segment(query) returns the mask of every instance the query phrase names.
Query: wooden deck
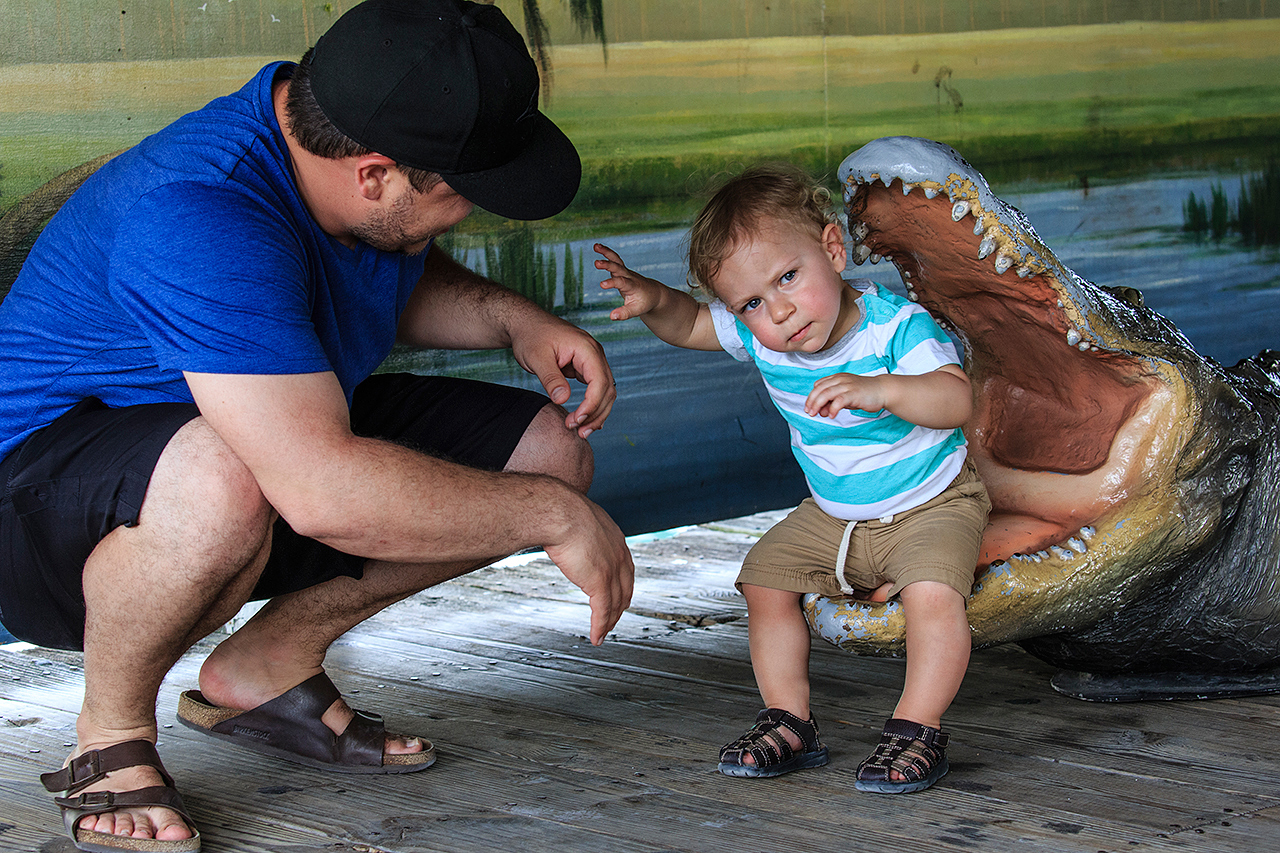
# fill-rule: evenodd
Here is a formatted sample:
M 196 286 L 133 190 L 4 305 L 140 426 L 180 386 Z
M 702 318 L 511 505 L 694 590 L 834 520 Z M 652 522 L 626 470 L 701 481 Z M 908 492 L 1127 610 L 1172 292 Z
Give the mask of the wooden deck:
M 1280 697 L 1188 703 L 1092 704 L 1061 697 L 1047 684 L 1051 669 L 1015 647 L 978 651 L 949 719 L 952 773 L 926 793 L 896 798 L 857 793 L 851 784 L 901 686 L 902 661 L 856 658 L 819 643 L 813 657 L 813 705 L 833 757 L 830 766 L 770 780 L 731 780 L 715 772 L 715 751 L 749 724 L 759 706 L 749 666 L 743 604 L 730 585 L 743 553 L 776 514 L 762 514 L 636 542 L 637 591 L 632 608 L 603 647 L 593 648 L 584 637 L 589 618 L 583 597 L 544 559 L 486 570 L 399 604 L 344 637 L 329 655 L 328 671 L 354 705 L 383 713 L 392 729 L 427 734 L 438 745 L 439 763 L 424 773 L 387 777 L 346 776 L 307 769 L 218 744 L 172 722 L 178 692 L 194 685 L 204 645 L 180 662 L 161 693 L 161 752 L 202 830 L 207 851 L 570 851 L 825 851 L 887 849 L 958 851 L 1200 851 L 1253 853 L 1280 849 Z M 0 648 L 0 851 L 72 851 L 37 775 L 60 764 L 71 742 L 80 693 L 79 656 L 14 645 Z

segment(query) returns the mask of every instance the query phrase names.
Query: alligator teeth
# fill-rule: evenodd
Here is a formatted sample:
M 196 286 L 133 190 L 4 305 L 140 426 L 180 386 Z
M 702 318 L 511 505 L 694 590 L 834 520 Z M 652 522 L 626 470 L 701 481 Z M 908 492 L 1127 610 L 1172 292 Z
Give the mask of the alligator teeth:
M 953 205 L 951 216 L 954 221 L 959 222 L 969 213 L 971 208 L 968 201 L 960 200 Z
M 938 193 L 938 189 L 933 187 L 926 187 L 924 191 L 926 198 L 931 200 L 936 197 Z
M 1037 562 L 1039 562 L 1049 557 L 1049 553 L 1045 550 L 1037 551 L 1034 556 Z
M 983 226 L 982 217 L 975 215 L 975 224 L 973 233 L 976 237 L 982 235 L 984 230 Z M 989 230 L 994 230 L 996 226 L 994 226 Z
M 1080 538 L 1086 541 L 1091 540 L 1096 533 L 1096 530 L 1090 526 L 1086 526 L 1081 528 L 1079 532 Z
M 979 260 L 983 260 L 992 254 L 996 248 L 996 241 L 991 234 L 984 236 L 979 246 L 977 256 Z
M 1077 346 L 1081 340 L 1081 336 L 1078 331 L 1074 329 L 1069 329 L 1066 335 L 1067 343 L 1071 346 Z
M 1059 560 L 1066 561 L 1072 560 L 1076 555 L 1075 553 L 1067 549 L 1057 545 L 1053 545 L 1050 549 L 1053 555 L 1057 557 Z
M 890 186 L 893 180 L 893 176 L 889 175 L 881 175 L 880 179 L 886 188 Z
M 1091 345 L 1087 342 L 1082 342 L 1076 347 L 1083 352 L 1091 350 Z
M 1030 275 L 1032 271 L 1030 267 L 1024 264 L 1018 266 L 1015 271 L 1020 278 L 1025 278 Z
M 998 254 L 994 266 L 996 274 L 1002 274 L 1004 273 L 1013 266 L 1013 259 L 1003 254 Z
M 869 226 L 864 222 L 858 222 L 852 230 L 851 235 L 855 242 L 861 242 L 869 235 Z
M 1079 538 L 1073 537 L 1066 542 L 1067 546 L 1077 553 L 1082 554 L 1087 553 L 1087 546 L 1083 540 Z
M 917 185 L 905 182 L 903 184 L 903 194 L 908 195 L 913 188 Z
M 904 279 L 904 284 L 907 290 L 911 290 L 914 289 L 914 284 L 908 279 Z
M 852 253 L 856 265 L 860 265 L 864 263 L 871 254 L 870 248 L 861 243 L 856 245 Z
M 901 276 L 906 280 L 910 280 L 914 275 L 908 270 L 901 270 Z
M 917 302 L 919 298 L 918 294 L 913 290 L 909 290 L 907 294 L 908 299 L 913 302 Z
M 882 258 L 880 254 L 872 252 L 869 257 L 872 264 L 878 264 Z

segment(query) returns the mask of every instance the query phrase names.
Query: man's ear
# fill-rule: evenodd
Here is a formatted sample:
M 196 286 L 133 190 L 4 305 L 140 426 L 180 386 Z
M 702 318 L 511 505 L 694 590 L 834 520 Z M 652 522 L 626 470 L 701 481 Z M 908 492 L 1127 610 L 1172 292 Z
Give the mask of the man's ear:
M 380 154 L 372 153 L 356 159 L 355 174 L 358 191 L 363 198 L 369 201 L 378 201 L 387 189 L 395 171 L 395 161 Z
M 821 241 L 825 251 L 831 259 L 835 272 L 843 272 L 847 265 L 847 256 L 843 230 L 839 224 L 831 223 L 824 228 L 821 237 Z

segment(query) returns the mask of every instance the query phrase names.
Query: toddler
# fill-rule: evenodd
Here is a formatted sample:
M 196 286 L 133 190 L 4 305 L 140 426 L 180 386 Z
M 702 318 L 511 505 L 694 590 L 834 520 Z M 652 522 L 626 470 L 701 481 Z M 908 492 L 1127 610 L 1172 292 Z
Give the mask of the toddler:
M 736 584 L 747 601 L 749 645 L 757 685 L 765 705 L 752 728 L 720 751 L 719 771 L 731 776 L 769 777 L 828 763 L 809 704 L 810 635 L 800 602 L 805 593 L 901 601 L 905 613 L 907 658 L 904 690 L 874 752 L 858 767 L 857 789 L 901 794 L 928 788 L 948 771 L 941 717 L 955 697 L 968 665 L 971 641 L 965 608 L 991 503 L 970 461 L 961 427 L 972 413 L 972 390 L 951 342 L 924 309 L 865 280 L 845 281 L 846 252 L 843 229 L 829 216 L 830 197 L 800 169 L 769 164 L 749 170 L 725 184 L 697 217 L 690 234 L 689 264 L 692 281 L 711 298 L 709 304 L 629 270 L 616 252 L 598 243 L 596 267 L 611 274 L 601 287 L 616 289 L 625 301 L 610 314 L 614 321 L 640 316 L 651 331 L 671 345 L 700 350 L 724 350 L 738 360 L 754 360 L 777 407 L 789 424 L 794 455 L 802 466 L 812 494 L 749 551 Z

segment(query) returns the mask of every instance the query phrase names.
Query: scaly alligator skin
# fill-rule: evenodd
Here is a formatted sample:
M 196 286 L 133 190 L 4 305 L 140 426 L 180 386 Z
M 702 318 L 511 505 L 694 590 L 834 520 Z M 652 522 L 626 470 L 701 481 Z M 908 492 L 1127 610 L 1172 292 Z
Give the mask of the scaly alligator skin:
M 970 451 L 994 501 L 968 608 L 975 648 L 1013 641 L 1064 671 L 1053 684 L 1070 695 L 1101 700 L 1209 697 L 1280 691 L 1280 353 L 1268 351 L 1228 369 L 1198 355 L 1181 333 L 1129 288 L 1100 289 L 1061 264 L 1018 210 L 994 197 L 982 176 L 947 146 L 927 140 L 898 137 L 876 140 L 850 155 L 840 168 L 856 262 L 892 260 L 911 296 L 961 339 L 975 395 L 975 414 L 966 428 Z M 807 596 L 805 614 L 820 637 L 857 654 L 897 655 L 905 651 L 901 606 Z

